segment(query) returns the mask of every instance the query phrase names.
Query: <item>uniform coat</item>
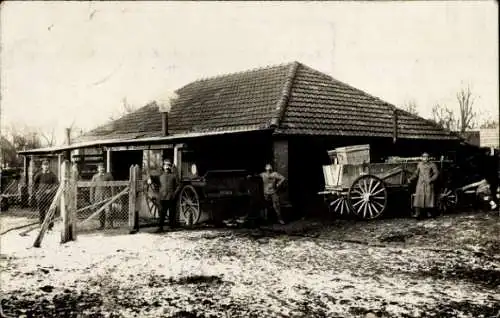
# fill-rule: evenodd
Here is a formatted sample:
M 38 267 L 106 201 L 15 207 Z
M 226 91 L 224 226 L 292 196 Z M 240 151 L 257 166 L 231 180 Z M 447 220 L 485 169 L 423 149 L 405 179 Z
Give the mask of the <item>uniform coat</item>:
M 411 179 L 417 178 L 417 182 L 415 195 L 413 203 L 413 208 L 435 208 L 435 194 L 434 183 L 437 179 L 439 174 L 438 169 L 435 163 L 431 162 L 420 162 L 417 167 Z
M 55 194 L 56 186 L 58 183 L 58 179 L 56 175 L 51 171 L 43 172 L 41 171 L 34 176 L 33 182 L 35 186 L 36 197 L 38 201 L 49 201 L 49 206 L 52 196 Z
M 159 182 L 160 180 L 159 199 L 162 200 L 174 200 L 175 198 L 176 191 L 179 184 L 177 174 L 173 172 L 165 172 L 159 176 Z
M 102 201 L 106 199 L 111 197 L 113 194 L 112 187 L 100 186 L 101 185 L 96 185 L 91 187 L 91 189 L 90 196 L 92 201 L 97 202 Z M 92 182 L 100 182 L 113 181 L 113 178 L 111 174 L 107 173 L 102 173 L 104 174 L 96 173 L 92 178 Z

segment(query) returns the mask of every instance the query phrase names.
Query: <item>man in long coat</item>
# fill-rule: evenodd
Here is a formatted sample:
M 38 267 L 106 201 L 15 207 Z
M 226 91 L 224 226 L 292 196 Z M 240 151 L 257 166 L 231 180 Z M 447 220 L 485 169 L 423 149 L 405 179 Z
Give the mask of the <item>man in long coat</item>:
M 163 232 L 163 227 L 166 215 L 168 210 L 169 220 L 169 224 L 170 228 L 174 228 L 177 226 L 176 203 L 176 198 L 181 185 L 178 179 L 176 171 L 172 165 L 171 160 L 165 159 L 163 165 L 163 173 L 159 177 L 160 186 L 159 191 L 159 198 L 161 203 L 160 210 L 159 220 L 159 224 L 158 228 L 156 232 L 159 233 Z
M 43 223 L 47 212 L 51 204 L 55 194 L 57 190 L 58 183 L 58 179 L 56 175 L 49 170 L 49 163 L 46 159 L 42 163 L 42 170 L 34 176 L 33 181 L 35 193 L 39 215 L 39 221 L 41 225 Z M 53 218 L 49 225 L 49 231 L 53 226 Z
M 267 164 L 265 167 L 265 171 L 260 174 L 263 184 L 263 188 L 264 200 L 266 204 L 266 212 L 268 206 L 272 203 L 273 208 L 278 218 L 278 222 L 281 224 L 285 224 L 282 217 L 281 213 L 280 202 L 280 198 L 278 192 L 282 184 L 285 182 L 286 178 L 273 170 L 271 165 Z
M 436 204 L 435 191 L 434 184 L 440 174 L 435 163 L 429 161 L 429 156 L 427 153 L 423 153 L 422 160 L 418 165 L 416 170 L 410 180 L 410 181 L 417 179 L 416 191 L 413 202 L 413 207 L 415 210 L 414 217 L 421 218 L 422 212 L 426 212 L 427 217 L 432 217 L 431 210 L 435 208 Z
M 114 193 L 113 188 L 109 186 L 107 187 L 102 185 L 93 185 L 90 189 L 90 194 L 91 202 L 96 203 L 103 201 L 112 197 Z M 111 174 L 106 172 L 104 166 L 101 162 L 97 167 L 98 171 L 92 178 L 92 182 L 98 183 L 100 182 L 113 181 L 113 178 Z M 105 210 L 100 213 L 99 217 L 100 225 L 100 229 L 104 229 L 106 221 L 107 220 L 109 227 L 113 228 L 113 220 L 110 207 L 108 206 Z M 98 209 L 99 207 L 102 205 L 98 205 Z

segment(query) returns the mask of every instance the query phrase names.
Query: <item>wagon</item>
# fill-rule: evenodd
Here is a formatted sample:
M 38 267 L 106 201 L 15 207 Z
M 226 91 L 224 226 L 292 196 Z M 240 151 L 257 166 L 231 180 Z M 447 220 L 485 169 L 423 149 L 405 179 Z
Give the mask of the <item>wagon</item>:
M 344 216 L 353 215 L 362 219 L 375 219 L 381 216 L 388 210 L 389 204 L 397 202 L 402 203 L 403 208 L 409 209 L 413 198 L 411 185 L 408 180 L 415 171 L 420 158 L 390 158 L 388 162 L 378 163 L 356 163 L 352 164 L 338 163 L 323 166 L 325 185 L 324 191 L 319 192 L 324 198 L 330 212 Z M 449 167 L 450 161 L 443 160 L 434 161 L 437 165 L 440 173 L 436 186 L 438 192 L 437 205 L 441 211 L 446 211 L 454 208 L 457 204 L 457 195 L 450 178 Z
M 248 214 L 248 209 L 252 208 L 252 203 L 258 190 L 258 185 L 253 178 L 248 178 L 249 174 L 246 170 L 209 170 L 202 176 L 197 176 L 195 172 L 181 178 L 181 186 L 176 198 L 176 204 L 178 217 L 178 221 L 182 224 L 189 225 L 204 222 L 212 222 L 219 223 L 229 216 L 233 218 L 235 211 L 244 214 Z M 159 212 L 159 202 L 157 197 L 158 183 L 158 177 L 152 177 L 153 181 L 146 187 L 147 191 L 146 197 L 148 208 L 151 214 L 157 217 Z

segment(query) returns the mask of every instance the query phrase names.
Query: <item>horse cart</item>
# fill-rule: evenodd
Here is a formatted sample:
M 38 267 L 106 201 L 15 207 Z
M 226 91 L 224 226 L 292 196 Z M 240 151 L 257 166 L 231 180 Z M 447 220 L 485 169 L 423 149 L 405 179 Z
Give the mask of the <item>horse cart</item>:
M 339 156 L 334 152 L 329 152 L 332 164 L 323 166 L 323 171 L 325 182 L 325 190 L 318 193 L 323 196 L 330 212 L 343 216 L 351 215 L 363 219 L 375 219 L 383 215 L 391 205 L 407 211 L 410 209 L 412 201 L 412 185 L 409 181 L 417 167 L 420 158 L 402 158 L 394 157 L 382 163 L 369 163 L 369 154 L 364 153 L 361 157 L 354 158 L 353 163 L 339 162 Z M 437 206 L 441 211 L 453 209 L 457 204 L 457 195 L 450 177 L 449 161 L 442 160 L 432 161 L 437 164 L 440 174 L 435 187 L 438 195 L 436 196 Z
M 252 178 L 248 178 L 249 173 L 244 170 L 210 170 L 203 174 L 203 176 L 198 176 L 194 167 L 192 172 L 186 176 L 182 176 L 180 180 L 180 189 L 176 198 L 177 216 L 178 220 L 181 225 L 190 225 L 205 222 L 221 223 L 225 219 L 235 217 L 235 214 L 247 215 L 252 207 L 259 187 L 258 183 Z M 151 214 L 156 218 L 159 213 L 158 186 L 159 188 L 158 176 L 151 176 L 151 180 L 145 188 L 145 196 L 148 208 Z

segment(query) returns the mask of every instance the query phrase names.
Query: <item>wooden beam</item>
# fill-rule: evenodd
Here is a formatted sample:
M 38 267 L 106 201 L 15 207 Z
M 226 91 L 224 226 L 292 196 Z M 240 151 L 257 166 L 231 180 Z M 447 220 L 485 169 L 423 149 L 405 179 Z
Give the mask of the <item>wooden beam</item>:
M 129 192 L 129 188 L 127 187 L 119 193 L 114 196 L 115 197 L 110 198 L 108 202 L 96 211 L 93 213 L 83 221 L 79 224 L 81 225 L 85 223 L 94 218 L 108 207 L 113 203 L 119 198 L 127 193 L 128 190 Z
M 137 180 L 139 173 L 139 165 L 134 165 L 130 167 L 130 181 L 129 179 L 130 184 L 129 189 L 129 217 L 128 221 L 129 225 L 129 233 L 132 234 L 137 232 L 138 228 L 138 221 L 137 198 Z
M 162 144 L 160 145 L 144 145 L 136 146 L 138 145 L 122 146 L 114 146 L 104 147 L 104 149 L 113 151 L 117 151 L 138 150 L 153 150 L 170 149 L 174 148 L 174 144 Z
M 112 169 L 111 162 L 112 151 L 109 149 L 107 149 L 106 152 L 106 171 L 109 173 L 111 173 Z
M 61 243 L 65 243 L 74 239 L 72 229 L 72 216 L 73 214 L 71 201 L 75 199 L 71 190 L 71 186 L 70 177 L 71 179 L 70 162 L 67 160 L 65 160 L 60 168 L 62 173 L 61 182 L 64 188 L 63 194 L 61 196 L 60 203 L 60 207 L 61 215 L 63 226 L 61 236 Z
M 86 187 L 101 186 L 105 187 L 120 186 L 128 186 L 129 184 L 129 180 L 124 180 L 120 181 L 101 181 L 97 182 L 89 181 L 78 181 L 77 183 L 77 187 Z

